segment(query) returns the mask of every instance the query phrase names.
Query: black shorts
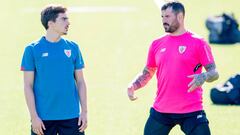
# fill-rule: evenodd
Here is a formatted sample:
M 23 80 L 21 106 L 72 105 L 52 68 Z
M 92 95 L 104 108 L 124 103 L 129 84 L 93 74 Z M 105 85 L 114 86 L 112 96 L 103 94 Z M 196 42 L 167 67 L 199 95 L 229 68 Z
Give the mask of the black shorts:
M 78 126 L 78 118 L 72 118 L 74 119 L 60 120 L 43 120 L 44 125 L 46 129 L 47 130 L 42 130 L 44 131 L 44 135 L 84 135 L 84 132 L 79 132 L 79 127 L 81 126 Z M 36 135 L 32 130 L 31 128 L 31 135 Z
M 186 134 L 190 134 L 197 126 L 201 124 L 206 124 L 208 127 L 208 121 L 206 115 L 204 111 L 199 111 L 188 113 L 181 114 L 167 113 L 162 113 L 158 112 L 153 108 L 150 109 L 150 114 L 147 124 L 146 122 L 145 131 L 147 132 L 153 129 L 155 124 L 156 126 L 161 125 L 167 126 L 165 127 L 168 129 L 164 129 L 162 130 L 166 130 L 166 132 L 169 132 L 175 125 L 179 124 L 181 128 L 182 131 Z M 156 122 L 160 124 L 153 123 Z M 152 129 L 149 129 L 150 128 Z

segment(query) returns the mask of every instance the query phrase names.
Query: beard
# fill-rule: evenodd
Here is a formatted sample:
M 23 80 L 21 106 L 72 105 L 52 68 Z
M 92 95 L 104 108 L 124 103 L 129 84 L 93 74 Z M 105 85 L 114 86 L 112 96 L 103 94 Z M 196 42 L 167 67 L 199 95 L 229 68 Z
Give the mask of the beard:
M 171 33 L 175 33 L 173 32 L 177 31 L 177 29 L 178 29 L 180 25 L 178 21 L 176 19 L 171 25 L 166 23 L 163 24 L 165 32 Z

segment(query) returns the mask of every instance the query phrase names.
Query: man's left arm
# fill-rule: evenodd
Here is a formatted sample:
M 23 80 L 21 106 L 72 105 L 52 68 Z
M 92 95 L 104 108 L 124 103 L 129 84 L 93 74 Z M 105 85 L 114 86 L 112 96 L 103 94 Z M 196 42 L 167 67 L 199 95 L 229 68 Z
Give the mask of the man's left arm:
M 208 64 L 205 66 L 204 67 L 206 71 L 207 72 L 204 72 L 200 74 L 196 74 L 188 76 L 189 78 L 193 78 L 193 79 L 188 85 L 188 87 L 190 87 L 188 90 L 188 92 L 192 92 L 194 90 L 198 87 L 202 86 L 204 83 L 205 82 L 212 82 L 218 79 L 219 77 L 219 75 L 216 69 L 216 67 L 215 63 L 210 63 L 212 64 Z
M 79 119 L 78 124 L 80 127 L 79 129 L 81 133 L 82 132 L 87 128 L 87 91 L 86 84 L 84 78 L 83 71 L 80 69 L 76 70 L 75 71 L 75 77 L 77 86 L 80 99 L 81 111 L 81 112 Z

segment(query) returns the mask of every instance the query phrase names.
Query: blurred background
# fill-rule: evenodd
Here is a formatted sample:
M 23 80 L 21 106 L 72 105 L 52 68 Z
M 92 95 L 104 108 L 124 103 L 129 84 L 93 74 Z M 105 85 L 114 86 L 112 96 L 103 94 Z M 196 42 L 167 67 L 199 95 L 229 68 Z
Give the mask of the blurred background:
M 66 38 L 76 41 L 79 45 L 85 61 L 86 67 L 84 70 L 85 77 L 88 89 L 88 127 L 86 131 L 86 135 L 139 135 L 143 134 L 143 129 L 155 96 L 156 88 L 156 81 L 155 77 L 151 80 L 147 86 L 136 93 L 139 98 L 136 102 L 130 102 L 127 97 L 126 90 L 128 84 L 143 68 L 145 64 L 148 48 L 152 41 L 164 33 L 161 20 L 161 16 L 159 8 L 154 0 L 46 0 L 36 1 L 30 0 L 11 0 L 7 1 L 1 1 L 0 10 L 0 27 L 1 31 L 0 60 L 0 135 L 30 135 L 30 119 L 25 100 L 23 90 L 23 76 L 20 67 L 23 52 L 26 45 L 31 42 L 38 39 L 46 33 L 40 21 L 40 11 L 45 5 L 53 3 L 58 4 L 63 4 L 69 8 L 70 27 L 69 32 Z M 230 76 L 240 72 L 240 44 L 228 45 L 211 45 L 213 53 L 220 76 L 219 80 L 213 83 L 204 85 L 204 107 L 210 122 L 210 127 L 213 135 L 240 135 L 240 106 L 222 106 L 212 104 L 209 94 L 211 88 L 220 83 L 224 83 Z M 186 16 L 185 20 L 187 29 L 198 34 L 207 40 L 209 33 L 205 26 L 205 21 L 208 16 L 222 14 L 223 12 L 234 13 L 238 21 L 240 18 L 240 0 L 179 0 L 185 5 L 186 11 Z M 178 125 L 170 133 L 170 135 L 183 135 Z

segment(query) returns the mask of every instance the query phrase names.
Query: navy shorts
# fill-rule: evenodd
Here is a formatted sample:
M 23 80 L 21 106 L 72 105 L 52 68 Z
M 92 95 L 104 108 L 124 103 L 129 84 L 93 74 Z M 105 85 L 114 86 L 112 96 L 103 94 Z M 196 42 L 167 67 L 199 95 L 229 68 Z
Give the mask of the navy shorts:
M 145 135 L 153 135 L 157 134 L 161 135 L 164 134 L 168 134 L 173 127 L 178 124 L 179 125 L 180 125 L 182 131 L 186 134 L 192 134 L 192 132 L 197 128 L 195 127 L 200 127 L 203 128 L 199 130 L 206 130 L 206 134 L 209 133 L 210 135 L 210 129 L 209 131 L 208 123 L 209 123 L 205 113 L 203 110 L 190 113 L 179 114 L 169 113 L 161 113 L 156 111 L 155 109 L 151 108 L 150 111 L 150 115 L 144 129 Z
M 46 129 L 47 130 L 42 130 L 44 131 L 44 135 L 84 135 L 84 132 L 79 132 L 79 127 L 81 126 L 78 126 L 78 118 L 72 118 L 74 119 L 60 120 L 43 120 L 44 125 Z M 36 135 L 32 130 L 31 128 L 31 135 Z

